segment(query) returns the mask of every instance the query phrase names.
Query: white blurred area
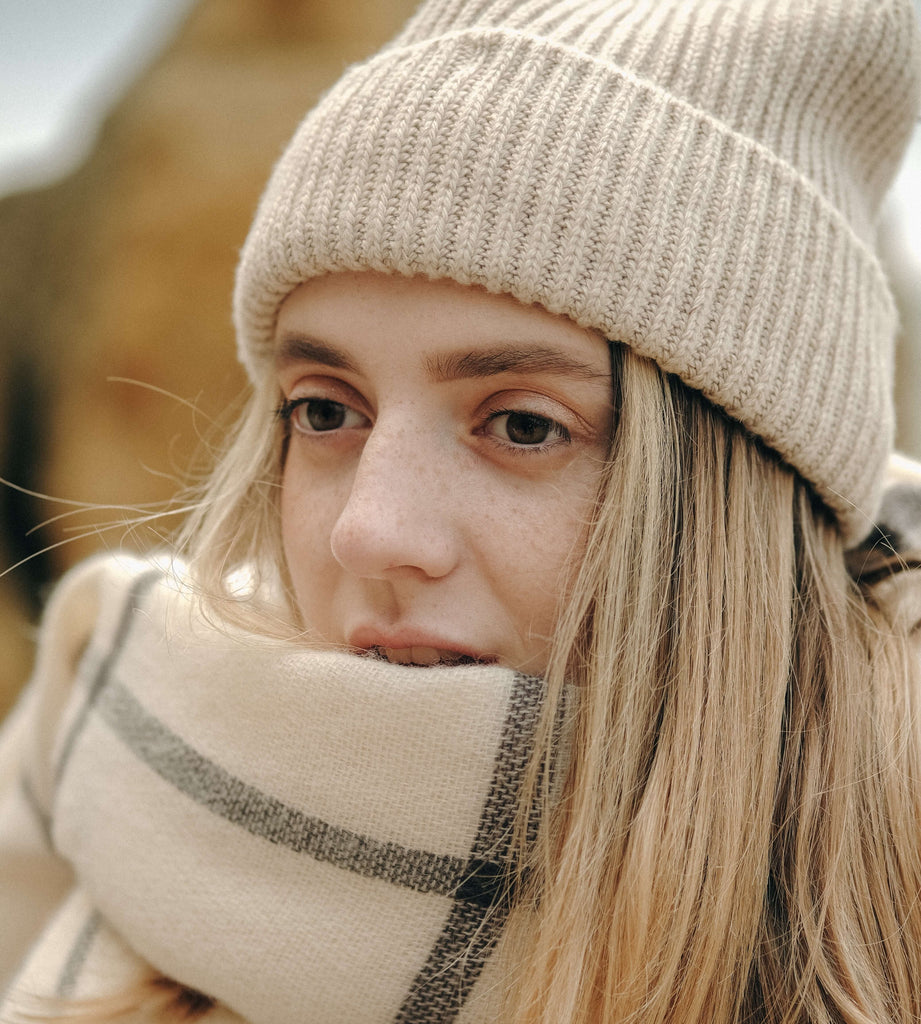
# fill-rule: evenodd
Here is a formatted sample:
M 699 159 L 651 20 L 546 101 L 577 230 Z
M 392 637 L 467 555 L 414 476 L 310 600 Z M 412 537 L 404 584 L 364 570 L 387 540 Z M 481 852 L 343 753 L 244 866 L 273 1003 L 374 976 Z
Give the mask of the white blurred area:
M 52 183 L 74 170 L 93 148 L 101 122 L 123 92 L 170 39 L 194 0 L 0 0 L 0 195 Z
M 174 33 L 195 0 L 0 0 L 0 195 L 52 183 L 74 170 L 92 149 L 100 123 L 128 85 L 142 71 Z M 903 314 L 903 337 L 897 370 L 898 444 L 902 449 L 921 459 L 921 124 L 889 199 L 881 225 L 881 250 Z M 915 1 L 921 17 L 921 0 Z
M 900 343 L 896 355 L 895 394 L 897 418 L 896 445 L 906 453 L 921 461 L 921 122 L 916 127 L 907 155 L 887 200 L 880 227 L 880 247 L 883 260 L 899 305 L 902 321 Z

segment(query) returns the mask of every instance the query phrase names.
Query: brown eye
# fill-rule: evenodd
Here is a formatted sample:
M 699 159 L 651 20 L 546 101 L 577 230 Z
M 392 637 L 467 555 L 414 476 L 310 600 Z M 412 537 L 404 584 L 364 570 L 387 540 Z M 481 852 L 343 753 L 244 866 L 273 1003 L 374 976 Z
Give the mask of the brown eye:
M 506 419 L 506 432 L 509 440 L 516 444 L 527 445 L 533 445 L 542 443 L 547 439 L 552 424 L 548 419 L 533 414 L 522 412 L 509 413 Z
M 279 409 L 279 415 L 282 419 L 291 423 L 294 429 L 304 434 L 326 433 L 348 428 L 362 427 L 368 423 L 366 417 L 348 405 L 327 398 L 303 398 L 285 401 Z
M 567 442 L 571 439 L 565 427 L 550 418 L 535 413 L 518 410 L 505 410 L 497 413 L 492 417 L 490 424 L 490 432 L 511 445 L 518 447 L 537 447 L 548 443 Z
M 343 404 L 325 399 L 311 399 L 301 403 L 294 412 L 296 423 L 303 429 L 307 429 L 318 432 L 322 432 L 340 429 L 345 423 L 347 410 Z

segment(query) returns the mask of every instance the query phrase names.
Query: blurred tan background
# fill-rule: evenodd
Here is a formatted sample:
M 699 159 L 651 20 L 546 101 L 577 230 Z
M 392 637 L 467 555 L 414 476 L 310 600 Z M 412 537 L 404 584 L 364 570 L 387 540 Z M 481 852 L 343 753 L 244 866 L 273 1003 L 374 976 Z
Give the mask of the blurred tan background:
M 88 162 L 58 185 L 0 198 L 0 476 L 26 489 L 76 501 L 136 507 L 168 500 L 189 471 L 203 435 L 214 439 L 212 419 L 239 395 L 245 382 L 235 363 L 229 304 L 236 256 L 269 170 L 303 114 L 349 63 L 370 54 L 392 35 L 415 6 L 415 0 L 199 0 L 174 37 L 116 105 Z M 158 543 L 156 529 L 129 534 L 119 525 L 94 533 L 93 523 L 118 523 L 131 514 L 99 510 L 51 520 L 69 507 L 41 501 L 0 486 L 0 570 L 28 557 L 30 561 L 0 579 L 0 716 L 8 706 L 31 664 L 33 626 L 46 586 L 70 564 L 103 546 Z M 173 395 L 114 381 L 110 377 L 139 381 Z
M 74 173 L 53 186 L 0 198 L 0 476 L 27 490 L 81 502 L 138 508 L 167 501 L 194 468 L 203 437 L 216 437 L 212 420 L 239 396 L 244 382 L 233 357 L 230 300 L 236 255 L 269 169 L 304 112 L 349 63 L 372 52 L 395 31 L 415 5 L 415 0 L 198 0 L 168 45 L 131 86 L 106 121 L 92 156 Z M 176 523 L 168 518 L 145 530 L 125 532 L 129 512 L 91 509 L 56 518 L 70 508 L 0 486 L 0 569 L 27 560 L 0 580 L 0 717 L 29 672 L 35 619 L 49 585 L 70 564 L 103 546 L 156 544 Z M 914 254 L 903 248 L 896 222 L 884 232 L 908 336 L 921 339 L 921 275 Z M 911 355 L 900 365 L 900 445 L 921 458 L 921 360 Z

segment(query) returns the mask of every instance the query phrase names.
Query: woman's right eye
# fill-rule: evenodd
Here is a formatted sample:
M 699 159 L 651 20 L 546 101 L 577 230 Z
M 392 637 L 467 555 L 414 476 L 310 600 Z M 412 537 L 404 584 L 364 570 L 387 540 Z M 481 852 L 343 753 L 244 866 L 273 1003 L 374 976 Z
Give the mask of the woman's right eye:
M 284 401 L 278 411 L 279 416 L 283 421 L 291 423 L 294 428 L 304 434 L 326 433 L 344 429 L 360 428 L 367 424 L 367 418 L 356 410 L 340 402 L 324 398 L 299 398 Z

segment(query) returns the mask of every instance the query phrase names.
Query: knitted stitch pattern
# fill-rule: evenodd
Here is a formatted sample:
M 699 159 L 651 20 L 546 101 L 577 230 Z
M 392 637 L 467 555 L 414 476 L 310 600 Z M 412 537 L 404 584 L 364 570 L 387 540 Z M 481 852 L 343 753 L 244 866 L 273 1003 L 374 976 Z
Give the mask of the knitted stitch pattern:
M 254 380 L 264 374 L 279 303 L 299 282 L 331 270 L 366 269 L 452 279 L 540 304 L 649 357 L 740 420 L 814 484 L 852 541 L 867 531 L 892 433 L 891 353 L 897 317 L 874 247 L 874 223 L 915 119 L 919 96 L 919 36 L 911 0 L 530 0 L 429 0 L 390 45 L 369 61 L 351 69 L 306 118 L 272 176 L 243 252 L 234 303 L 241 358 Z

